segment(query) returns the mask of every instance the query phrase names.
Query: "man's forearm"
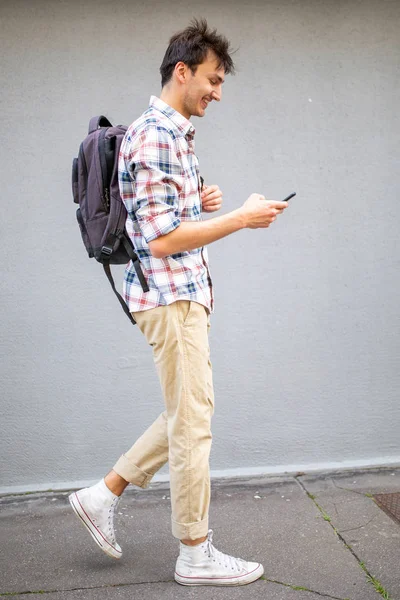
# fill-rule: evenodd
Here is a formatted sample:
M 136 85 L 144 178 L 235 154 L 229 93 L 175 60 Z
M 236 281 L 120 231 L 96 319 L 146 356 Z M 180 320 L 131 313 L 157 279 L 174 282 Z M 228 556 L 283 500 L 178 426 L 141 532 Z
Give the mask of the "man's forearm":
M 202 247 L 227 236 L 245 227 L 245 220 L 242 210 L 238 209 L 224 215 L 204 221 L 196 222 L 184 221 L 173 231 L 150 242 L 149 247 L 152 254 L 155 258 L 163 258 L 169 255 Z

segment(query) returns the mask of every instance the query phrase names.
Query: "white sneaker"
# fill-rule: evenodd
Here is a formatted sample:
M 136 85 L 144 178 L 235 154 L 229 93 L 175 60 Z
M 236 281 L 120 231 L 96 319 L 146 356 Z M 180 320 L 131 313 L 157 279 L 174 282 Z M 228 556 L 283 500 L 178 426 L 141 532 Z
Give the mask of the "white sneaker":
M 209 529 L 208 536 L 206 541 L 196 546 L 190 546 L 180 543 L 180 554 L 177 560 L 175 572 L 175 581 L 182 585 L 195 586 L 201 585 L 232 586 L 243 585 L 248 584 L 256 580 L 264 574 L 264 567 L 259 563 L 251 562 L 247 562 L 241 559 L 232 557 L 217 550 L 212 544 L 212 538 L 213 532 Z
M 122 557 L 122 551 L 115 538 L 115 532 L 113 522 L 115 509 L 120 497 L 113 494 L 107 487 L 103 479 L 95 485 L 72 493 L 69 497 L 70 503 L 75 513 L 86 527 L 96 543 L 108 556 L 118 559 Z

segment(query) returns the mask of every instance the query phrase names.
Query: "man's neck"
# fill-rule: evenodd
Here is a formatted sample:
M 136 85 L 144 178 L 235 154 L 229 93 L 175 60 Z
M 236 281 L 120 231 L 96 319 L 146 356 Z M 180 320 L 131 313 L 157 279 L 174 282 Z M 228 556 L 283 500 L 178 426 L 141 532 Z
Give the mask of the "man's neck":
M 184 108 L 183 103 L 179 98 L 177 98 L 175 94 L 169 90 L 163 87 L 160 97 L 161 101 L 162 100 L 171 107 L 182 115 L 189 120 L 191 115 L 186 112 Z

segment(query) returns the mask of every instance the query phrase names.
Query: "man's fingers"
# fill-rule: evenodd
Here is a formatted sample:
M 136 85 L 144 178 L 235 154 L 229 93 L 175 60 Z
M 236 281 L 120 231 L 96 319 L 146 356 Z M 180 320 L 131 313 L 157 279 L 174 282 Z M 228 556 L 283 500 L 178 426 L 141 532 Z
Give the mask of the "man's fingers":
M 273 201 L 267 200 L 268 204 L 273 208 L 283 210 L 287 208 L 288 204 L 287 202 Z
M 222 206 L 222 202 L 213 202 L 211 203 L 203 204 L 203 209 L 210 209 L 219 208 Z
M 218 187 L 217 185 L 204 185 L 202 189 L 203 193 L 213 191 L 214 191 L 219 188 Z
M 210 203 L 202 206 L 202 210 L 206 212 L 212 212 L 216 211 L 220 209 L 222 205 L 222 202 L 213 202 L 215 203 Z
M 220 190 L 216 190 L 212 191 L 206 190 L 207 191 L 202 193 L 202 198 L 205 199 L 209 199 L 213 197 L 220 197 L 222 196 L 222 192 Z
M 222 200 L 221 199 L 219 200 L 213 200 L 210 202 L 203 202 L 202 205 L 203 208 L 209 208 L 214 206 L 218 206 L 222 204 Z
M 221 191 L 217 185 L 212 185 L 210 186 L 203 186 L 202 195 L 201 193 L 202 198 L 207 198 L 211 195 L 215 194 L 216 193 L 222 196 L 222 192 Z
M 202 205 L 205 206 L 211 205 L 213 204 L 222 202 L 222 198 L 219 196 L 217 197 L 213 197 L 209 199 L 203 200 Z
M 212 212 L 216 211 L 220 209 L 222 205 L 222 191 L 220 190 L 218 185 L 212 185 L 208 186 L 204 185 L 202 189 L 201 198 L 202 206 L 202 210 L 206 212 Z
M 222 199 L 219 195 L 218 197 L 214 197 L 209 199 L 208 198 L 202 202 L 203 206 L 206 205 L 217 203 L 223 202 L 222 201 Z

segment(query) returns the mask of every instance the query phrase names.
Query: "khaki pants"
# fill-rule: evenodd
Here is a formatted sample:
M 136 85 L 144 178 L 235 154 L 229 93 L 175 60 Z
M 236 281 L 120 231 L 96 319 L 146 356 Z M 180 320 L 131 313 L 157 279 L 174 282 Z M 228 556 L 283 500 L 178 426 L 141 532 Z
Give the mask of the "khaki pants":
M 214 409 L 212 374 L 208 339 L 209 317 L 207 309 L 198 303 L 182 299 L 170 305 L 133 313 L 137 324 L 152 348 L 154 360 L 161 383 L 166 409 L 113 467 L 116 473 L 131 483 L 146 488 L 154 475 L 169 460 L 171 506 L 172 510 L 172 534 L 179 539 L 195 539 L 205 536 L 208 531 L 208 513 L 210 498 L 209 456 L 211 447 L 211 419 Z

